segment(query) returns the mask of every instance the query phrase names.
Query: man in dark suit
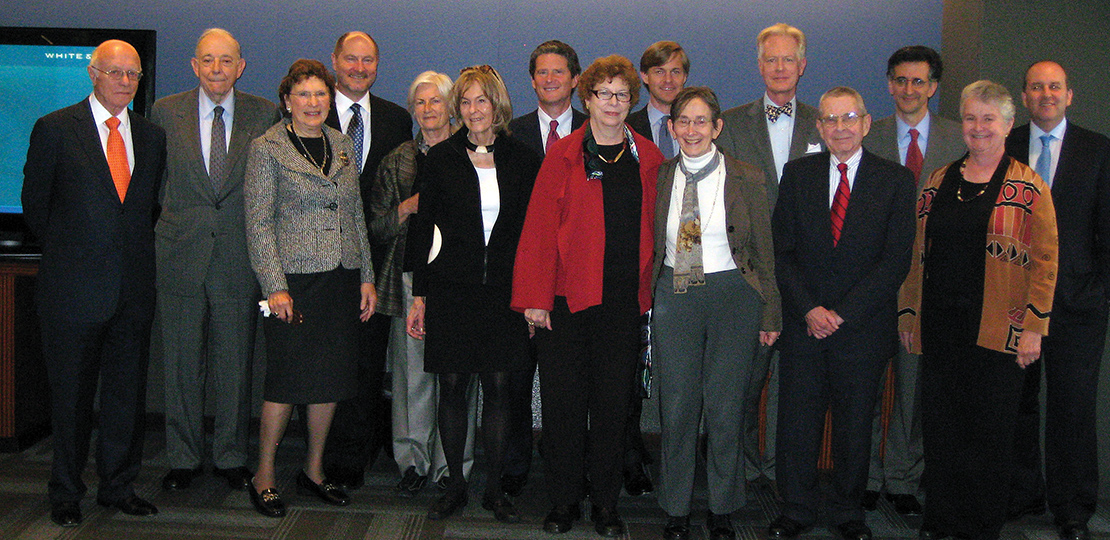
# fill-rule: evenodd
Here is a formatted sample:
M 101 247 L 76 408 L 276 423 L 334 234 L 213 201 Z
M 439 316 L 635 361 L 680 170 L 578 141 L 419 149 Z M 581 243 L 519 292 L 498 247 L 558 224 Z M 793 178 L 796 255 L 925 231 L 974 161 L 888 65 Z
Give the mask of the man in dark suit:
M 654 43 L 645 50 L 641 57 L 639 70 L 641 79 L 649 93 L 649 102 L 643 109 L 629 114 L 626 120 L 630 127 L 646 138 L 650 139 L 659 147 L 665 158 L 670 159 L 678 154 L 678 144 L 671 136 L 667 127 L 671 104 L 678 93 L 684 88 L 690 69 L 690 61 L 685 51 L 678 43 L 671 41 L 661 41 Z
M 214 433 L 211 444 L 213 470 L 237 490 L 247 489 L 252 473 L 245 468 L 252 402 L 251 370 L 260 291 L 247 254 L 242 187 L 249 142 L 262 134 L 280 118 L 276 106 L 268 100 L 233 89 L 245 66 L 237 40 L 224 29 L 209 29 L 200 36 L 191 64 L 200 87 L 161 99 L 153 105 L 152 120 L 167 132 L 167 162 L 161 201 L 162 208 L 156 228 L 157 284 L 165 378 L 166 459 L 171 468 L 161 483 L 166 490 L 186 489 L 202 470 L 205 452 L 204 419 L 206 395 L 213 395 Z
M 769 525 L 769 539 L 793 538 L 815 523 L 821 501 L 817 469 L 826 414 L 831 408 L 833 473 L 826 514 L 844 540 L 871 540 L 860 501 L 866 483 L 871 439 L 871 420 L 885 363 L 896 350 L 897 292 L 909 269 L 911 244 L 914 237 L 914 182 L 908 169 L 863 150 L 862 141 L 871 124 L 860 95 L 853 88 L 835 87 L 824 94 L 820 102 L 819 131 L 829 151 L 791 161 L 785 167 L 773 219 L 776 271 L 783 303 L 783 329 L 781 337 L 777 479 L 783 502 L 781 515 Z
M 96 502 L 132 515 L 155 515 L 158 509 L 135 494 L 133 484 L 141 465 L 144 430 L 146 375 L 155 297 L 154 218 L 165 158 L 165 135 L 162 129 L 126 109 L 137 91 L 142 72 L 138 52 L 125 41 L 109 40 L 96 47 L 88 68 L 94 91 L 88 99 L 40 118 L 31 133 L 22 197 L 26 223 L 42 245 L 43 252 L 36 290 L 36 301 L 41 324 L 44 357 L 50 385 L 54 457 L 48 488 L 52 521 L 64 527 L 81 524 L 80 501 L 87 490 L 81 476 L 87 462 L 92 428 L 98 424 L 97 473 L 100 479 Z M 98 384 L 100 397 L 99 417 L 93 418 Z
M 354 140 L 356 157 L 360 167 L 360 188 L 363 201 L 368 201 L 378 166 L 384 156 L 402 142 L 412 139 L 412 118 L 404 108 L 371 94 L 370 89 L 376 80 L 379 52 L 378 44 L 367 33 L 355 31 L 343 34 L 337 41 L 331 57 L 336 76 L 336 95 L 327 121 L 328 125 L 342 131 Z M 325 473 L 329 479 L 352 491 L 363 486 L 365 467 L 374 462 L 381 446 L 389 440 L 389 409 L 383 406 L 382 389 L 383 375 L 391 321 L 388 315 L 375 314 L 360 332 L 359 379 L 359 392 L 356 397 L 338 404 L 325 449 Z M 386 249 L 372 248 L 375 271 L 380 269 Z
M 577 53 L 570 45 L 558 40 L 549 40 L 536 47 L 529 58 L 529 73 L 538 103 L 537 109 L 512 120 L 508 126 L 512 137 L 543 157 L 550 145 L 579 128 L 589 117 L 571 106 L 581 69 Z M 529 345 L 532 369 L 510 372 L 510 389 L 511 427 L 501 482 L 502 491 L 512 496 L 519 496 L 527 481 L 530 470 L 533 445 L 533 431 L 532 400 L 535 383 L 535 348 Z
M 1100 365 L 1107 326 L 1107 282 L 1110 278 L 1110 139 L 1070 122 L 1064 113 L 1074 97 L 1063 68 L 1053 61 L 1035 62 L 1026 72 L 1022 98 L 1031 115 L 1032 123 L 1013 129 L 1007 140 L 1007 154 L 1033 167 L 1050 186 L 1057 214 L 1060 265 L 1049 332 L 1042 342 L 1043 361 L 1029 366 L 1015 441 L 1015 473 L 1010 509 L 1011 517 L 1043 512 L 1047 479 L 1047 501 L 1063 540 L 1085 540 L 1090 537 L 1087 524 L 1095 509 L 1099 492 L 1096 426 L 1096 404 Z M 1042 364 L 1046 388 L 1044 467 L 1045 475 L 1041 476 L 1039 397 Z
M 806 37 L 799 29 L 780 23 L 764 29 L 757 37 L 757 64 L 766 88 L 764 97 L 723 112 L 724 130 L 715 143 L 725 154 L 762 168 L 772 211 L 777 198 L 778 184 L 784 164 L 789 160 L 821 151 L 821 140 L 816 128 L 817 110 L 797 100 L 796 96 L 798 83 L 806 68 Z M 752 377 L 748 382 L 744 434 L 745 471 L 748 481 L 766 481 L 773 486 L 775 479 L 776 428 L 778 395 L 778 347 L 760 347 L 753 360 Z M 763 390 L 767 391 L 765 442 L 764 452 L 760 450 L 759 437 L 760 403 Z
M 943 71 L 940 54 L 928 47 L 917 45 L 900 48 L 888 59 L 887 74 L 888 89 L 895 102 L 895 114 L 874 122 L 863 145 L 879 157 L 906 165 L 914 175 L 919 192 L 931 172 L 959 158 L 966 151 L 960 124 L 933 114 L 929 111 L 929 100 L 936 93 Z M 888 497 L 900 514 L 917 515 L 923 510 L 917 496 L 924 465 L 920 414 L 918 409 L 919 395 L 917 385 L 920 363 L 919 357 L 901 348 L 891 360 L 890 372 L 893 378 L 893 406 L 885 440 L 885 455 L 881 455 L 884 438 L 880 406 L 876 407 L 872 436 L 873 441 L 868 484 L 863 496 L 863 505 L 866 510 L 874 510 L 884 485 Z

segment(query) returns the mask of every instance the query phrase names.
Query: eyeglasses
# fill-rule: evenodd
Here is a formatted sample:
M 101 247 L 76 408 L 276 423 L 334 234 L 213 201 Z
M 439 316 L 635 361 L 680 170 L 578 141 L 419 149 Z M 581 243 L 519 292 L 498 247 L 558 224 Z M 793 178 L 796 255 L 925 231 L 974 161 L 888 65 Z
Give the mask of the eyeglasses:
M 910 83 L 914 88 L 922 88 L 926 86 L 930 81 L 923 80 L 919 78 L 914 78 L 912 79 L 902 76 L 891 79 L 896 86 L 905 86 Z
M 694 119 L 686 117 L 680 117 L 672 121 L 673 124 L 676 129 L 685 129 L 692 125 L 697 129 L 701 129 L 713 123 L 712 119 L 705 117 L 698 117 Z
M 853 111 L 840 115 L 829 115 L 821 117 L 817 120 L 825 127 L 836 127 L 838 123 L 842 123 L 844 127 L 851 128 L 856 126 L 864 116 Z
M 312 97 L 322 100 L 326 98 L 330 95 L 328 91 L 320 90 L 321 91 L 310 92 L 308 91 L 292 92 L 288 95 L 298 98 L 302 100 L 307 100 Z
M 141 71 L 137 71 L 129 70 L 125 71 L 116 69 L 106 71 L 95 66 L 89 66 L 96 70 L 107 75 L 112 81 L 121 81 L 124 75 L 128 76 L 129 80 L 138 82 L 142 78 L 143 74 Z
M 617 102 L 630 102 L 632 97 L 630 91 L 623 91 L 615 93 L 607 89 L 603 89 L 599 90 L 591 90 L 589 91 L 602 101 L 607 101 L 616 96 Z

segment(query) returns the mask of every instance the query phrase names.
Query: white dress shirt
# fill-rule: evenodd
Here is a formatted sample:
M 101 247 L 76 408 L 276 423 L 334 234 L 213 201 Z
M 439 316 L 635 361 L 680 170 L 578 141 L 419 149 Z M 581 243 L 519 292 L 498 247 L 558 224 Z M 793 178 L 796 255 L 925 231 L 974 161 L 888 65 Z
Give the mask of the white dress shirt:
M 222 116 L 224 122 L 226 151 L 230 145 L 234 112 L 234 91 L 229 92 L 222 103 L 214 103 L 203 90 L 198 90 L 199 97 L 198 102 L 198 112 L 201 150 L 206 171 L 210 164 L 210 154 L 212 127 L 214 119 L 214 108 L 220 104 L 224 109 Z
M 1065 117 L 1056 127 L 1049 132 L 1054 138 L 1050 143 L 1051 158 L 1050 171 L 1050 178 L 1042 179 L 1051 187 L 1055 177 L 1062 147 L 1062 142 L 1066 132 L 1067 122 Z M 1034 169 L 1042 151 L 1042 144 L 1040 137 L 1047 133 L 1034 123 L 1030 122 L 1029 158 L 1028 163 Z
M 785 163 L 789 160 L 790 149 L 795 122 L 795 117 L 798 113 L 798 105 L 796 97 L 790 100 L 792 108 L 792 115 L 781 114 L 774 123 L 768 120 L 765 113 L 762 113 L 769 134 L 772 152 L 774 158 L 777 177 L 776 181 L 780 181 Z M 763 112 L 767 106 L 779 106 L 765 93 Z
M 829 182 L 829 207 L 831 211 L 833 200 L 838 189 L 840 180 L 840 172 L 837 166 L 841 163 L 836 156 L 830 153 Z M 843 162 L 848 165 L 847 172 L 849 191 L 850 193 L 854 187 L 854 182 L 860 163 L 863 151 L 861 146 L 847 161 Z
M 361 97 L 357 103 L 360 105 L 364 131 L 362 150 L 362 158 L 361 162 L 365 164 L 371 144 L 371 129 L 369 92 Z M 353 114 L 351 107 L 355 102 L 346 97 L 343 93 L 337 91 L 335 94 L 335 104 L 339 119 L 339 123 L 342 131 L 345 135 Z
M 552 120 L 556 120 L 558 124 L 556 131 L 560 139 L 569 135 L 572 131 L 573 113 L 573 107 L 568 105 L 567 109 L 556 118 L 550 117 L 542 108 L 538 108 L 537 112 L 541 141 L 541 146 L 546 149 L 550 130 L 550 124 Z
M 96 125 L 100 139 L 102 149 L 107 160 L 107 144 L 110 131 L 105 122 L 113 115 L 96 99 L 95 94 L 91 94 L 89 99 L 93 118 Z M 134 152 L 130 127 L 128 108 L 124 108 L 117 117 L 120 121 L 118 128 L 124 142 L 130 171 L 134 173 L 135 161 Z

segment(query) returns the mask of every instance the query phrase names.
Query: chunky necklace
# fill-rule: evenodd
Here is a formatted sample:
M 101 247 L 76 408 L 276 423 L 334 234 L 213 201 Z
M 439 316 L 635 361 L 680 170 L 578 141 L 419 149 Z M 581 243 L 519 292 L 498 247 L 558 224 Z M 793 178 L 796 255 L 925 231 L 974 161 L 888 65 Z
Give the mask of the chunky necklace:
M 983 183 L 980 188 L 975 194 L 965 198 L 962 192 L 963 183 L 958 185 L 956 194 L 957 198 L 960 202 L 968 202 L 978 197 L 984 193 L 989 184 L 989 180 L 987 183 Z M 961 177 L 965 183 L 974 183 L 967 180 L 965 175 L 966 165 L 966 160 L 961 163 L 960 172 Z
M 622 140 L 622 146 L 620 152 L 611 160 L 606 159 L 599 150 L 597 155 L 604 163 L 611 164 L 616 163 L 622 157 L 628 146 L 627 144 L 627 140 Z
M 320 169 L 321 174 L 325 176 L 324 168 L 329 161 L 330 155 L 330 145 L 325 133 L 321 132 L 321 136 L 324 144 L 324 154 L 322 164 L 316 161 L 302 139 L 293 127 L 291 123 L 288 128 L 297 140 L 301 150 L 315 168 Z
M 463 140 L 466 148 L 478 154 L 489 154 L 494 152 L 495 148 L 495 142 L 488 145 L 481 146 L 474 143 L 469 140 L 469 136 Z

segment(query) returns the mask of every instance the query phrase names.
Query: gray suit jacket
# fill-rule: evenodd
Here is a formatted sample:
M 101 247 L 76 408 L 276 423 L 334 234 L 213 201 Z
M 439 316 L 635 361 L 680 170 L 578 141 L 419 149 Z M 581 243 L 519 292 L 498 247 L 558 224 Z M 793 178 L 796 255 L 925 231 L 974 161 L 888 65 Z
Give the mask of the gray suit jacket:
M 201 151 L 198 111 L 199 89 L 194 89 L 157 100 L 151 114 L 152 121 L 167 131 L 167 161 L 160 201 L 162 208 L 156 228 L 157 285 L 159 292 L 193 296 L 202 294 L 206 276 L 220 277 L 226 293 L 249 297 L 257 297 L 257 283 L 248 258 L 244 225 L 242 187 L 249 143 L 280 119 L 277 106 L 265 99 L 235 90 L 235 108 L 228 154 L 228 178 L 218 190 L 211 185 Z
M 359 176 L 351 139 L 337 130 L 323 125 L 324 134 L 330 143 L 335 156 L 327 177 L 302 156 L 289 139 L 286 120 L 272 127 L 251 143 L 244 185 L 246 232 L 251 263 L 265 296 L 287 289 L 285 273 L 315 273 L 333 270 L 340 265 L 348 269 L 361 269 L 361 283 L 375 283 L 359 184 Z
M 763 109 L 763 96 L 751 102 L 728 110 L 723 113 L 724 128 L 716 143 L 723 152 L 736 159 L 755 165 L 763 170 L 769 200 L 773 210 L 778 192 L 778 178 Z M 819 152 L 825 149 L 816 126 L 816 121 L 819 114 L 816 108 L 797 101 L 797 110 L 794 115 L 794 127 L 788 160 L 794 160 L 810 152 L 806 152 L 816 144 Z
M 967 150 L 962 138 L 962 129 L 959 123 L 930 113 L 930 130 L 920 178 L 916 179 L 919 193 L 932 172 L 960 158 Z M 867 149 L 880 157 L 898 163 L 902 163 L 896 139 L 897 127 L 895 115 L 874 121 L 863 143 Z

